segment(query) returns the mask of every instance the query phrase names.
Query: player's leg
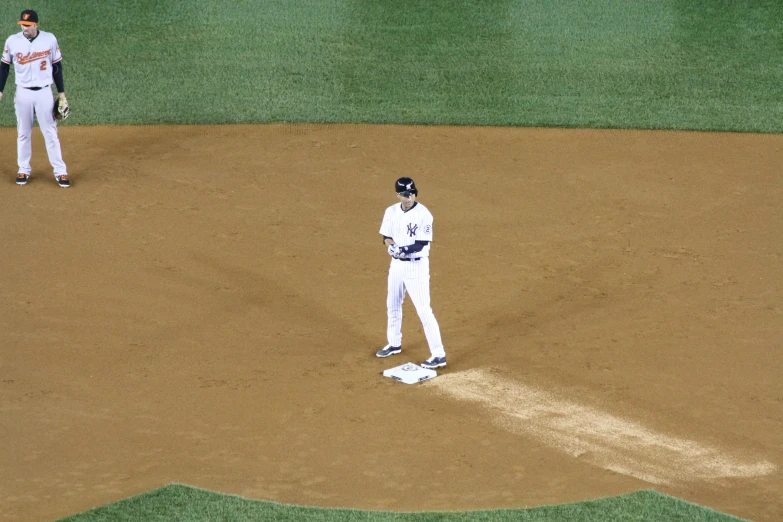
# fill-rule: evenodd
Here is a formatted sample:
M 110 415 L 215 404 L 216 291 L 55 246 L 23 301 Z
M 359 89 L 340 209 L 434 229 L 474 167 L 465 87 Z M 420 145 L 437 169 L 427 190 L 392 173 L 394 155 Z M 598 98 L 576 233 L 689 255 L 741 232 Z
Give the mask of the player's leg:
M 427 257 L 417 261 L 410 262 L 405 279 L 405 287 L 408 292 L 420 318 L 431 353 L 433 357 L 445 357 L 445 352 L 438 323 L 435 317 L 430 304 L 430 288 L 429 261 Z
M 34 100 L 32 95 L 32 91 L 17 86 L 14 102 L 17 121 L 18 138 L 17 143 L 18 173 L 31 174 L 31 167 L 30 163 L 32 152 L 32 146 L 31 142 L 34 117 Z
M 401 346 L 402 334 L 401 330 L 402 322 L 402 308 L 405 295 L 404 274 L 401 266 L 403 262 L 392 260 L 389 271 L 387 293 L 387 341 L 390 346 Z
M 41 131 L 45 141 L 49 160 L 55 176 L 67 175 L 67 169 L 62 157 L 61 147 L 58 135 L 57 124 L 53 116 L 54 100 L 49 89 L 43 89 L 39 91 L 35 91 L 35 111 Z

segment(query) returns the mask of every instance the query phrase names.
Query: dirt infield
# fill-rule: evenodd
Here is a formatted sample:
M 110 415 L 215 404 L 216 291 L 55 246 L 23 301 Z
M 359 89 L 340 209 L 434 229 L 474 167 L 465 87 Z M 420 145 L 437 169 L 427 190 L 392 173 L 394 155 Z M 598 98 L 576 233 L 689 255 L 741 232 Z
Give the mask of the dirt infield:
M 175 482 L 285 503 L 395 510 L 453 510 L 529 506 L 587 499 L 650 488 L 753 520 L 783 520 L 783 301 L 783 136 L 763 135 L 385 126 L 64 127 L 60 134 L 74 187 L 64 191 L 55 184 L 36 130 L 32 180 L 26 187 L 15 186 L 15 129 L 0 129 L 2 245 L 0 387 L 0 520 L 49 520 Z M 415 311 L 406 301 L 404 354 L 382 361 L 373 355 L 385 342 L 385 279 L 389 259 L 377 233 L 384 208 L 394 202 L 393 181 L 404 174 L 414 178 L 435 219 L 432 259 L 433 308 L 440 322 L 450 366 L 434 381 L 410 387 L 380 376 L 383 369 L 429 354 Z

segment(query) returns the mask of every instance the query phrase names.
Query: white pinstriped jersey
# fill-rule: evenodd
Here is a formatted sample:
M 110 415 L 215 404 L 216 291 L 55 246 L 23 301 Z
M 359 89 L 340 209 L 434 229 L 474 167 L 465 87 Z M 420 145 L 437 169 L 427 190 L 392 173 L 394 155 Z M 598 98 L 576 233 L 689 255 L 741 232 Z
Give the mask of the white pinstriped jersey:
M 424 241 L 433 241 L 433 216 L 427 208 L 417 201 L 409 211 L 403 211 L 400 203 L 391 206 L 386 209 L 379 233 L 387 237 L 391 237 L 397 246 L 408 246 L 414 244 L 417 240 Z M 421 251 L 405 257 L 428 257 L 431 245 L 427 244 Z
M 10 36 L 6 41 L 1 60 L 5 63 L 14 65 L 16 85 L 23 87 L 44 87 L 53 84 L 52 69 L 52 64 L 59 62 L 62 58 L 56 37 L 51 33 L 39 30 L 37 37 L 31 42 L 20 32 Z

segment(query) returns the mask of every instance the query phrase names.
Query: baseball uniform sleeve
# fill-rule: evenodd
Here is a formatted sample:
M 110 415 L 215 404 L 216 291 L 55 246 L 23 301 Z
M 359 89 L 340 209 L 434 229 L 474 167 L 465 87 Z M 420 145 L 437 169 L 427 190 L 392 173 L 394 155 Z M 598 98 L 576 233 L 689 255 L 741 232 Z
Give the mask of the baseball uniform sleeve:
M 393 233 L 390 213 L 390 209 L 387 209 L 384 214 L 381 226 L 379 231 L 381 235 L 392 238 L 393 237 Z
M 57 39 L 53 37 L 52 51 L 51 56 L 52 56 L 51 63 L 53 64 L 58 62 L 62 60 L 62 56 Z
M 416 241 L 433 241 L 433 217 L 431 213 L 427 212 L 422 216 L 420 223 L 420 231 L 416 235 Z
M 11 57 L 9 41 L 7 39 L 4 46 L 4 50 L 1 58 L 0 58 L 3 62 L 10 65 L 12 63 L 12 59 Z
M 10 71 L 10 64 L 0 61 L 0 94 L 4 91 L 6 84 Z

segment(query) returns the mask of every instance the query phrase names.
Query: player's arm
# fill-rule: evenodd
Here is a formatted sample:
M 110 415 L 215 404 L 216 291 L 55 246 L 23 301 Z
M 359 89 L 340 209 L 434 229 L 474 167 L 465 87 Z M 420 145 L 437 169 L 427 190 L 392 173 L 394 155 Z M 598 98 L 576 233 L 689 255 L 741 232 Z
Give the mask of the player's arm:
M 65 98 L 65 93 L 63 77 L 62 55 L 60 51 L 59 44 L 55 38 L 51 48 L 52 66 L 52 76 L 60 98 Z
M 2 55 L 0 58 L 0 101 L 2 98 L 2 93 L 4 89 L 9 75 L 11 62 L 12 62 L 12 56 L 9 50 L 9 46 L 8 41 L 6 41 Z
M 4 61 L 0 61 L 0 99 L 2 99 L 2 94 L 6 84 L 9 75 L 10 69 L 10 64 Z
M 384 245 L 388 247 L 389 246 L 394 244 L 394 240 L 392 238 L 392 230 L 391 219 L 390 214 L 388 208 L 385 212 L 379 232 L 382 236 Z
M 52 73 L 53 79 L 60 97 L 65 97 L 62 61 L 58 61 L 52 65 L 53 70 Z
M 416 240 L 414 244 L 406 246 L 400 247 L 400 251 L 405 254 L 413 254 L 421 251 L 430 241 L 422 240 Z

